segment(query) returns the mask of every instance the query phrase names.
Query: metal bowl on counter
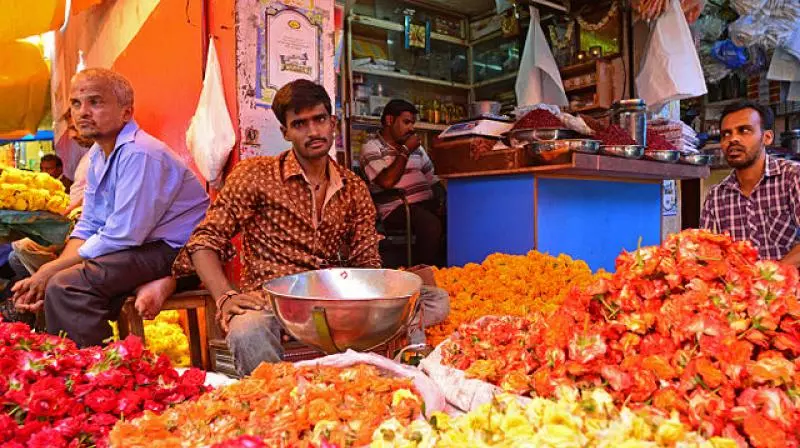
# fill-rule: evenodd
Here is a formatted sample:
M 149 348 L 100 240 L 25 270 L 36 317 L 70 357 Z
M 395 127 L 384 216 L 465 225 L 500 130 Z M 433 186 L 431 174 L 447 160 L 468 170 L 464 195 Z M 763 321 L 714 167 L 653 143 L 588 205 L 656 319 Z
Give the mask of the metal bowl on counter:
M 311 271 L 275 279 L 265 283 L 264 288 L 268 295 L 277 319 L 289 334 L 303 343 L 315 347 L 327 354 L 339 353 L 347 350 L 368 351 L 392 339 L 407 327 L 413 313 L 423 280 L 414 273 L 388 269 L 335 268 Z
M 680 159 L 681 154 L 680 151 L 674 150 L 663 150 L 651 151 L 647 150 L 649 151 L 645 151 L 645 158 L 649 160 L 666 163 L 677 163 Z
M 640 159 L 644 156 L 645 148 L 637 145 L 605 145 L 600 147 L 600 154 L 631 159 Z
M 483 100 L 470 103 L 469 108 L 469 113 L 470 118 L 474 118 L 479 117 L 486 115 L 499 115 L 502 108 L 502 104 L 497 101 Z
M 508 136 L 511 146 L 523 146 L 527 144 L 542 141 L 551 141 L 561 139 L 574 139 L 580 135 L 576 132 L 568 129 L 515 129 L 508 132 Z
M 592 154 L 596 154 L 600 148 L 600 141 L 583 139 L 571 139 L 565 140 L 542 141 L 528 144 L 527 147 L 533 158 L 535 163 L 542 164 L 555 164 L 570 163 L 572 159 L 572 152 L 578 152 Z
M 713 157 L 707 154 L 692 154 L 688 155 L 680 155 L 680 162 L 684 164 L 694 165 L 701 166 L 706 166 L 711 165 Z

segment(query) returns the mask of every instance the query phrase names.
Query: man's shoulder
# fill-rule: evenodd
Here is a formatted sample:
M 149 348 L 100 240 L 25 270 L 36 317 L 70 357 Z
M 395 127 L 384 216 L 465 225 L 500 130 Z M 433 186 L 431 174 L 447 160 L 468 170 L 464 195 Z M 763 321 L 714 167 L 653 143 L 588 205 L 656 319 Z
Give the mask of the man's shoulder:
M 253 176 L 260 178 L 272 177 L 279 174 L 280 155 L 275 156 L 259 156 L 249 157 L 236 163 L 232 169 L 231 174 L 232 177 L 239 177 L 244 176 L 249 178 Z
M 729 187 L 735 175 L 732 171 L 728 176 L 727 176 L 720 182 L 710 188 L 707 194 L 705 203 L 708 205 L 709 199 L 716 199 L 720 197 L 729 191 Z
M 377 137 L 373 136 L 373 137 L 367 140 L 362 146 L 362 152 L 365 150 L 377 151 L 381 151 L 385 146 L 381 139 Z
M 776 159 L 775 162 L 779 169 L 780 175 L 787 176 L 793 179 L 797 179 L 800 178 L 800 163 L 791 160 L 781 159 Z

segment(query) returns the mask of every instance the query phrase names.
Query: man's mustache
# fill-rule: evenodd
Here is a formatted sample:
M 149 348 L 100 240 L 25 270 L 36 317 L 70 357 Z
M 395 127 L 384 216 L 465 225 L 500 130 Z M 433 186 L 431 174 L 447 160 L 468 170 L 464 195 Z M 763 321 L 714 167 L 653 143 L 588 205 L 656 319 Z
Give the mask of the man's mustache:
M 329 141 L 325 138 L 316 138 L 308 141 L 305 145 L 307 147 L 309 147 L 313 145 L 314 143 L 319 142 L 327 143 Z

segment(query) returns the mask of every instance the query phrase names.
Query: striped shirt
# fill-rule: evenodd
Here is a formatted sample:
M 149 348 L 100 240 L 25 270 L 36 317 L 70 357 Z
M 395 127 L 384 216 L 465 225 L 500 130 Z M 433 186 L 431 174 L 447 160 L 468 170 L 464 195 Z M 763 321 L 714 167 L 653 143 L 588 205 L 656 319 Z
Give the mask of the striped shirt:
M 720 233 L 728 233 L 736 240 L 749 240 L 757 248 L 762 259 L 780 260 L 785 257 L 798 241 L 798 227 L 800 223 L 800 165 L 794 162 L 777 159 L 767 156 L 765 172 L 762 178 L 756 185 L 749 197 L 742 193 L 735 173 L 731 173 L 728 177 L 710 191 L 705 201 L 701 215 L 700 227 Z
M 434 195 L 431 188 L 438 180 L 434 173 L 433 165 L 428 155 L 422 146 L 411 153 L 404 173 L 394 188 L 402 190 L 410 203 L 416 203 L 432 199 Z M 361 150 L 360 162 L 370 182 L 370 191 L 375 194 L 384 190 L 373 181 L 377 176 L 394 162 L 397 153 L 393 147 L 388 144 L 378 132 L 375 137 L 364 144 Z M 386 218 L 393 210 L 403 203 L 398 200 L 375 204 L 382 219 Z

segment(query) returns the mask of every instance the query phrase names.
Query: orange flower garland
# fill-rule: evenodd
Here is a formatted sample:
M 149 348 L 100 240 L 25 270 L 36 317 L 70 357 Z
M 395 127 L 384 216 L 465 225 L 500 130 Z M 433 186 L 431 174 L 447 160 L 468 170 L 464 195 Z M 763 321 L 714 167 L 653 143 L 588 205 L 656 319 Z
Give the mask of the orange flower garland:
M 455 331 L 460 324 L 472 322 L 486 315 L 524 316 L 537 311 L 548 313 L 554 312 L 573 287 L 584 287 L 592 283 L 596 278 L 584 261 L 575 261 L 564 253 L 556 257 L 531 250 L 527 255 L 492 254 L 480 265 L 472 263 L 459 267 L 435 269 L 434 274 L 438 286 L 448 291 L 451 301 L 451 309 L 447 321 L 427 329 L 430 344 L 437 345 Z M 598 276 L 608 276 L 607 272 L 598 272 Z

